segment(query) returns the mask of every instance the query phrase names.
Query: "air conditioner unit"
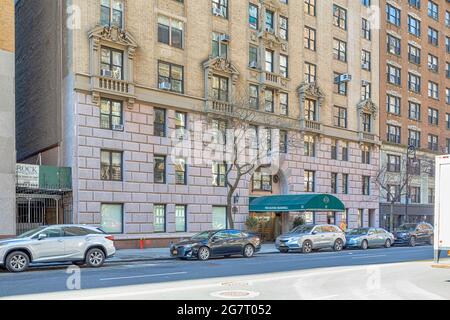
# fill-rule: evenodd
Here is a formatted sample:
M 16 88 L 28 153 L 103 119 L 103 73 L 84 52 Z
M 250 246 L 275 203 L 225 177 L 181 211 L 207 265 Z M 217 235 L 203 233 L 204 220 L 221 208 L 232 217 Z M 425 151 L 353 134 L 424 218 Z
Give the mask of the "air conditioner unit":
M 370 64 L 367 62 L 365 62 L 362 64 L 362 68 L 365 69 L 370 69 Z
M 366 80 L 362 80 L 361 82 L 363 86 L 366 86 L 370 84 L 370 82 Z
M 253 69 L 257 68 L 257 61 L 251 61 L 249 65 L 250 68 L 255 68 Z
M 113 77 L 113 72 L 109 70 L 102 69 L 101 72 L 101 76 L 108 77 Z
M 265 31 L 270 33 L 274 33 L 274 29 L 273 28 L 269 26 L 265 26 Z
M 339 76 L 339 83 L 346 82 L 348 82 L 352 80 L 352 76 L 349 74 L 343 74 Z
M 432 70 L 436 70 L 437 68 L 437 66 L 431 63 L 429 63 L 428 66 L 429 69 Z
M 221 34 L 219 40 L 222 42 L 229 42 L 230 40 L 230 36 L 226 34 Z
M 219 8 L 213 8 L 213 14 L 216 16 L 223 16 L 222 10 Z
M 112 125 L 112 130 L 115 131 L 124 131 L 124 125 Z
M 171 84 L 168 82 L 163 82 L 159 83 L 159 88 L 163 90 L 170 90 L 171 88 Z

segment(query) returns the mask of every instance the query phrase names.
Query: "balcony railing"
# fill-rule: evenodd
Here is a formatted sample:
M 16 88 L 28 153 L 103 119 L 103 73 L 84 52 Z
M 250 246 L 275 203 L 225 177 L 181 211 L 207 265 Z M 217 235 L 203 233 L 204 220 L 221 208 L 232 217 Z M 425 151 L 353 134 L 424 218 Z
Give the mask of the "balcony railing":
M 212 112 L 222 114 L 232 114 L 234 110 L 233 105 L 228 102 L 215 100 L 208 100 L 206 106 L 207 104 L 207 110 L 205 111 Z
M 307 131 L 317 132 L 321 132 L 322 130 L 322 126 L 321 122 L 310 120 L 305 119 L 301 121 L 301 129 Z
M 277 85 L 279 84 L 279 80 L 281 78 L 277 75 L 273 73 L 267 72 L 265 72 L 265 82 L 270 84 Z
M 97 76 L 93 78 L 93 90 L 97 90 L 110 93 L 115 94 L 122 96 L 134 96 L 134 85 L 127 81 L 108 77 Z

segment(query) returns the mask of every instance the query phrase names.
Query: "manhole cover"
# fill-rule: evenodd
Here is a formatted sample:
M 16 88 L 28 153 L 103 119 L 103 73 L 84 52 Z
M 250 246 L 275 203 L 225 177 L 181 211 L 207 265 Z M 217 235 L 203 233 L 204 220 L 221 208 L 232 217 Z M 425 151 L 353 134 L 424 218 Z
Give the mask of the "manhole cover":
M 257 292 L 248 291 L 244 290 L 231 290 L 227 291 L 223 291 L 211 293 L 212 297 L 231 299 L 240 299 L 253 298 L 259 296 L 259 293 Z

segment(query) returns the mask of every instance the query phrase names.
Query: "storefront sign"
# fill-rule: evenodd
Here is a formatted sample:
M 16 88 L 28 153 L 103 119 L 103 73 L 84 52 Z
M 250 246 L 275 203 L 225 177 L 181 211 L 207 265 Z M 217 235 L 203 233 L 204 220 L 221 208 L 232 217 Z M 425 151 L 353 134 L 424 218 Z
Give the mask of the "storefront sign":
M 17 186 L 21 187 L 32 188 L 39 188 L 39 166 L 35 165 L 21 164 L 17 164 L 16 167 Z

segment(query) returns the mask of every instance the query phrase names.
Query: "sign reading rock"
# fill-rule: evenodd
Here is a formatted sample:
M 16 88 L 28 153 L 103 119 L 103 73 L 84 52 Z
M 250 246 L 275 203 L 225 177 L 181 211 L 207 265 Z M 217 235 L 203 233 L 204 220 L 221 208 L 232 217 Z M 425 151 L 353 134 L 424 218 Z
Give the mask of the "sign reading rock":
M 16 167 L 17 186 L 21 187 L 32 188 L 39 188 L 39 166 L 35 165 L 23 164 L 17 164 Z

